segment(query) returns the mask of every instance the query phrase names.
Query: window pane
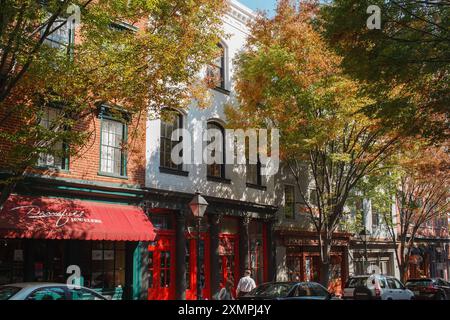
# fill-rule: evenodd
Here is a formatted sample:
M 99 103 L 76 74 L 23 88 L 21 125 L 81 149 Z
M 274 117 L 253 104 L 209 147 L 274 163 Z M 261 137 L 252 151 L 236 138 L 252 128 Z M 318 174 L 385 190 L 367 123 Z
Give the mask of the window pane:
M 160 144 L 160 166 L 171 169 L 182 170 L 182 165 L 177 165 L 172 162 L 171 155 L 172 149 L 182 140 L 174 141 L 171 140 L 172 134 L 175 130 L 182 127 L 182 118 L 180 114 L 175 111 L 169 110 L 165 110 L 162 114 L 161 121 Z
M 295 210 L 295 193 L 294 195 L 295 190 L 293 186 L 285 186 L 285 203 L 284 210 L 286 219 L 287 218 L 293 219 L 294 218 Z
M 208 147 L 208 154 L 207 152 L 208 159 L 208 163 L 213 163 L 207 166 L 207 175 L 213 177 L 225 178 L 225 154 L 224 152 L 225 148 L 223 132 L 223 128 L 218 124 L 210 121 L 207 125 L 207 129 L 216 130 L 215 132 L 208 132 L 208 139 L 207 143 Z M 222 139 L 215 143 L 216 135 L 219 131 Z M 221 159 L 221 163 L 216 163 L 215 160 L 217 159 Z
M 39 166 L 63 168 L 64 160 L 59 156 L 63 150 L 63 144 L 60 140 L 59 142 L 55 143 L 52 149 L 54 150 L 55 154 L 51 154 L 41 153 L 39 156 L 37 164 Z M 56 121 L 61 112 L 60 110 L 55 108 L 49 107 L 45 107 L 43 110 L 41 119 L 40 120 L 39 125 L 49 130 L 56 125 L 55 121 Z M 55 155 L 56 153 L 59 155 Z
M 47 287 L 49 288 L 45 288 L 39 289 L 37 290 L 28 297 L 27 300 L 66 300 L 65 295 L 64 289 L 63 288 L 53 287 Z
M 124 175 L 124 172 L 122 172 L 123 165 L 123 149 L 124 125 L 120 122 L 107 119 L 102 119 L 101 160 L 101 171 L 107 173 L 119 175 Z
M 84 289 L 72 289 L 68 291 L 70 292 L 71 300 L 103 300 L 93 293 Z
M 212 64 L 208 66 L 206 72 L 207 82 L 212 86 L 221 88 L 225 89 L 225 53 L 224 49 L 222 45 L 218 44 L 218 48 L 219 47 L 221 51 L 219 55 L 214 60 Z

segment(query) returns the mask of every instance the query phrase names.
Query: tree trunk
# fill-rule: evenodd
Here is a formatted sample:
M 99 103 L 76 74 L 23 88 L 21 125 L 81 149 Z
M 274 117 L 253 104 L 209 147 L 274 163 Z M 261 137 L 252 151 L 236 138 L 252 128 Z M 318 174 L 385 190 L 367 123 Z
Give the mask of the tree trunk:
M 327 262 L 321 262 L 320 279 L 320 283 L 326 288 L 328 288 L 329 282 L 330 267 L 330 263 L 329 261 Z
M 407 281 L 408 275 L 408 263 L 404 261 L 404 262 L 401 263 L 399 267 L 401 281 L 404 283 Z
M 319 280 L 322 285 L 326 288 L 328 288 L 329 281 L 330 267 L 331 245 L 331 240 L 329 235 L 325 235 L 325 239 L 322 238 L 322 235 L 319 236 L 321 240 L 320 243 L 322 244 L 320 245 L 321 255 L 320 278 Z

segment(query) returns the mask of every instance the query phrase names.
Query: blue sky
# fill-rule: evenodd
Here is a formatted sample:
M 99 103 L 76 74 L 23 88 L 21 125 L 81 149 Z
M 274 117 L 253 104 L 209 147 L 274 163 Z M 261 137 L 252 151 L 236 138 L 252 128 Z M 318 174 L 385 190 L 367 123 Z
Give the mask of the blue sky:
M 273 13 L 273 11 L 275 8 L 276 4 L 276 0 L 237 0 L 240 2 L 250 8 L 254 10 L 260 9 L 262 10 L 266 10 Z

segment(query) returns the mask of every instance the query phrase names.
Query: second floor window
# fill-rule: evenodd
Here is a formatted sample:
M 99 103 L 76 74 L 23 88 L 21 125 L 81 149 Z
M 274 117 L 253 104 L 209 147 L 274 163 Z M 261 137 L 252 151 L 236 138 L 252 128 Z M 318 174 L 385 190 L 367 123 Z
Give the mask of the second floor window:
M 216 134 L 220 132 L 221 140 L 217 143 L 221 145 L 219 150 L 213 147 L 210 151 L 208 147 L 208 156 L 212 158 L 208 163 L 214 161 L 212 160 L 217 158 L 221 159 L 221 163 L 217 163 L 215 162 L 207 166 L 207 176 L 212 177 L 221 178 L 225 178 L 225 147 L 224 130 L 222 126 L 215 122 L 209 122 L 206 128 L 215 130 Z M 213 144 L 211 145 L 216 146 L 215 141 L 216 136 L 212 135 L 211 137 L 208 137 L 208 145 Z
M 220 51 L 220 55 L 214 60 L 212 64 L 207 67 L 207 78 L 211 85 L 217 88 L 225 89 L 225 52 L 224 47 L 220 44 L 217 45 Z
M 126 176 L 126 153 L 124 149 L 124 145 L 126 142 L 127 128 L 125 124 L 119 121 L 108 119 L 102 119 L 101 130 L 101 154 L 100 169 L 101 173 L 110 174 L 120 176 Z
M 289 185 L 285 185 L 284 188 L 284 213 L 286 218 L 289 219 L 294 219 L 295 211 L 295 190 L 294 186 Z
M 372 227 L 378 227 L 380 222 L 379 220 L 380 216 L 378 212 L 376 210 L 372 210 Z
M 314 206 L 318 206 L 318 202 L 317 191 L 316 189 L 310 189 L 309 192 L 309 199 L 310 205 Z
M 60 18 L 55 20 L 55 21 L 51 27 L 50 32 L 51 32 L 44 41 L 44 45 L 45 44 L 53 48 L 54 48 L 66 51 L 68 54 L 72 54 L 73 47 L 75 38 L 74 33 L 75 35 L 74 27 L 71 21 L 61 18 Z M 42 32 L 45 30 L 43 28 Z
M 181 171 L 183 169 L 181 164 L 179 165 L 175 164 L 172 160 L 171 155 L 172 150 L 181 140 L 176 141 L 172 141 L 172 133 L 177 129 L 182 129 L 182 118 L 181 114 L 175 111 L 171 110 L 166 110 L 163 114 L 161 120 L 160 145 L 160 166 L 164 168 L 170 169 L 177 170 Z
M 38 158 L 37 165 L 41 167 L 48 167 L 62 169 L 68 169 L 68 158 L 64 156 L 66 149 L 66 145 L 61 141 L 54 143 L 52 147 L 54 152 L 44 153 L 40 153 Z M 42 115 L 38 124 L 48 130 L 61 130 L 57 128 L 58 124 L 58 119 L 61 113 L 61 110 L 56 108 L 50 107 L 45 107 L 42 111 Z
M 258 160 L 256 164 L 253 164 L 247 163 L 246 168 L 246 171 L 247 183 L 253 185 L 258 186 L 262 186 L 261 165 L 260 160 L 259 162 L 259 157 L 258 155 Z M 247 158 L 247 162 L 248 162 L 248 156 Z

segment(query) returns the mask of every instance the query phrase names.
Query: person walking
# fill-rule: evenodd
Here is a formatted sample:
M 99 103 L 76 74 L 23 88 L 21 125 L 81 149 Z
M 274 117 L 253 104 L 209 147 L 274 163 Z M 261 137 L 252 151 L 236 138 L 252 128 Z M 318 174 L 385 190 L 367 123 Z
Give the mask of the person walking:
M 218 295 L 218 300 L 234 300 L 233 296 L 232 295 L 233 282 L 230 280 L 228 280 L 225 285 L 220 291 Z
M 247 294 L 256 287 L 256 283 L 255 282 L 251 277 L 251 271 L 249 270 L 245 270 L 244 275 L 239 281 L 236 290 L 236 294 L 238 298 L 243 296 Z

